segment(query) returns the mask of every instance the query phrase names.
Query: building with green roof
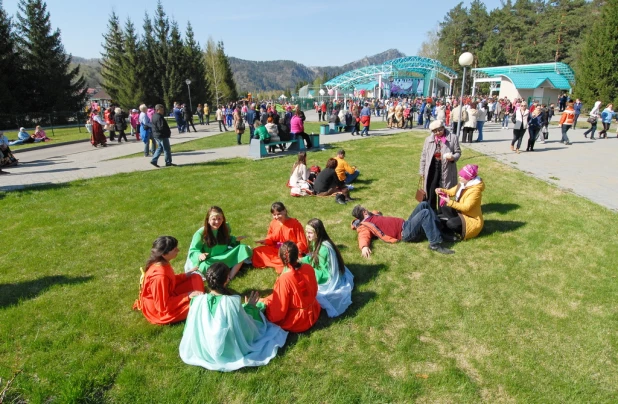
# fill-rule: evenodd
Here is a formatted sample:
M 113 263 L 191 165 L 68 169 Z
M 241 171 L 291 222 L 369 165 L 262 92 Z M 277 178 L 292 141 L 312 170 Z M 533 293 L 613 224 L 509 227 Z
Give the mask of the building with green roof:
M 472 69 L 473 87 L 473 96 L 478 83 L 490 83 L 490 93 L 497 91 L 500 98 L 506 97 L 511 100 L 518 98 L 522 98 L 530 103 L 535 100 L 548 104 L 557 102 L 560 95 L 564 92 L 570 92 L 575 83 L 574 71 L 565 63 L 557 62 L 555 63 L 548 63 L 478 68 Z

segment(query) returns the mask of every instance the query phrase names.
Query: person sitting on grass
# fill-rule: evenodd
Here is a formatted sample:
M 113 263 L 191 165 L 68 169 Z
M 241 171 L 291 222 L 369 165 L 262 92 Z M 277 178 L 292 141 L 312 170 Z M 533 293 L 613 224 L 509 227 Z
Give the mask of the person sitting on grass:
M 357 179 L 360 173 L 358 169 L 354 166 L 350 166 L 345 159 L 346 153 L 344 149 L 340 149 L 337 154 L 335 158 L 337 161 L 336 173 L 339 180 L 343 182 L 347 185 L 350 190 L 355 188 L 350 184 Z
M 459 171 L 459 179 L 460 183 L 454 187 L 449 189 L 437 188 L 436 193 L 440 199 L 440 212 L 439 218 L 446 221 L 446 225 L 447 229 L 463 239 L 466 240 L 476 237 L 482 230 L 484 223 L 481 207 L 482 201 L 482 193 L 485 188 L 485 184 L 478 175 L 478 166 L 474 165 L 468 164 Z
M 43 141 L 42 139 L 38 139 L 33 136 L 35 135 L 31 135 L 27 133 L 24 127 L 19 128 L 18 136 L 18 140 L 13 141 L 9 143 L 10 146 L 17 145 L 32 143 L 37 143 Z
M 161 325 L 173 323 L 185 320 L 189 312 L 190 300 L 204 292 L 204 285 L 200 276 L 195 272 L 198 268 L 193 268 L 190 272 L 182 274 L 175 274 L 170 262 L 179 252 L 177 239 L 170 236 L 161 236 L 154 241 L 150 256 L 145 266 L 146 270 L 142 275 L 139 298 L 134 302 L 133 309 L 140 309 L 149 322 Z
M 36 126 L 34 136 L 36 142 L 36 139 L 41 139 L 39 140 L 45 142 L 47 141 L 51 141 L 53 140 L 48 137 L 47 138 L 46 132 L 40 127 L 42 126 Z
M 314 194 L 313 185 L 309 180 L 309 171 L 306 164 L 306 152 L 298 152 L 298 160 L 294 163 L 288 184 L 291 189 L 290 192 L 292 196 L 301 196 L 312 195 Z
M 185 264 L 185 272 L 193 271 L 193 268 L 197 266 L 200 273 L 204 275 L 209 267 L 215 263 L 222 262 L 232 268 L 231 272 L 230 279 L 234 278 L 242 266 L 244 260 L 250 259 L 252 255 L 252 251 L 250 247 L 239 242 L 246 237 L 242 236 L 236 237 L 232 236 L 230 227 L 221 208 L 217 206 L 213 206 L 208 209 L 204 222 L 204 225 L 196 231 L 193 237 L 189 248 L 187 260 Z
M 337 176 L 336 171 L 338 164 L 336 159 L 331 158 L 327 161 L 325 169 L 320 172 L 317 176 L 313 186 L 314 188 L 314 192 L 319 196 L 328 196 L 336 194 L 341 194 L 345 197 L 342 199 L 337 199 L 337 203 L 344 204 L 355 199 L 350 197 L 350 192 L 343 182 L 341 182 Z
M 276 202 L 271 205 L 272 222 L 271 220 L 266 238 L 255 242 L 263 245 L 255 248 L 253 251 L 252 264 L 254 268 L 262 268 L 273 267 L 279 275 L 282 272 L 284 265 L 279 256 L 279 248 L 284 242 L 289 241 L 296 243 L 299 254 L 304 255 L 307 253 L 308 249 L 303 227 L 298 220 L 288 216 L 288 212 L 283 203 Z
M 339 250 L 327 233 L 323 223 L 320 219 L 315 218 L 308 221 L 305 229 L 309 246 L 309 254 L 302 258 L 299 262 L 310 265 L 314 268 L 318 287 L 317 299 L 322 309 L 326 310 L 329 317 L 336 317 L 342 314 L 352 302 L 351 297 L 352 290 L 354 286 L 353 275 L 345 265 Z
M 230 269 L 224 262 L 218 262 L 209 267 L 205 275 L 210 292 L 194 298 L 191 304 L 179 349 L 180 357 L 186 364 L 204 367 L 209 370 L 224 371 L 233 371 L 244 367 L 265 365 L 276 356 L 277 350 L 285 344 L 288 332 L 268 321 L 262 312 L 256 307 L 259 297 L 258 292 L 251 292 L 243 305 L 240 296 L 232 293 L 227 287 L 230 281 Z
M 10 149 L 9 145 L 10 143 L 8 139 L 4 134 L 4 133 L 0 131 L 0 166 L 8 166 L 15 165 L 19 162 L 13 155 Z
M 286 331 L 295 332 L 303 332 L 309 329 L 317 322 L 321 309 L 317 299 L 318 286 L 314 269 L 309 264 L 303 264 L 298 261 L 299 253 L 298 246 L 291 241 L 285 241 L 279 249 L 279 257 L 284 266 L 283 272 L 275 281 L 272 294 L 260 300 L 259 307 L 265 307 L 265 313 L 268 320 L 278 325 Z
M 395 243 L 400 241 L 409 242 L 419 242 L 426 237 L 429 241 L 429 249 L 444 254 L 453 254 L 453 251 L 442 246 L 443 238 L 439 229 L 439 219 L 427 202 L 420 202 L 413 211 L 407 220 L 396 217 L 383 216 L 379 211 L 370 212 L 360 205 L 356 205 L 352 211 L 353 220 L 351 228 L 358 232 L 358 245 L 364 258 L 368 258 L 372 255 L 371 247 L 372 238 L 378 238 L 389 243 Z

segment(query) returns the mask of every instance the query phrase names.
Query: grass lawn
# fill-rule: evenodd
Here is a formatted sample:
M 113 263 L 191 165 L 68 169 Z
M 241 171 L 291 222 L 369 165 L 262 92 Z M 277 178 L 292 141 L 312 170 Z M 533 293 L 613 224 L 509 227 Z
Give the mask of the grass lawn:
M 4 382 L 21 369 L 7 393 L 6 402 L 311 402 L 615 402 L 618 392 L 616 281 L 618 214 L 466 149 L 459 164 L 476 163 L 487 185 L 483 198 L 486 224 L 479 238 L 454 245 L 456 255 L 444 256 L 428 251 L 427 242 L 391 245 L 375 240 L 371 259 L 362 259 L 350 224 L 352 205 L 337 205 L 332 198 L 291 198 L 285 184 L 295 156 L 255 161 L 239 159 L 128 174 L 0 194 L 5 215 L 0 262 L 0 377 Z M 280 200 L 287 205 L 290 215 L 304 223 L 312 217 L 320 217 L 356 279 L 352 306 L 340 318 L 328 319 L 324 312 L 312 331 L 289 335 L 286 345 L 269 365 L 225 374 L 183 364 L 177 355 L 184 324 L 160 327 L 149 324 L 139 312 L 130 311 L 138 292 L 139 268 L 147 258 L 152 241 L 165 233 L 179 238 L 181 253 L 172 264 L 181 272 L 192 235 L 202 223 L 208 206 L 221 205 L 236 235 L 247 235 L 248 245 L 265 236 L 270 218 L 270 203 Z M 407 217 L 415 205 L 418 162 L 424 134 L 405 133 L 345 143 L 348 160 L 362 171 L 353 195 L 369 209 L 380 209 L 384 214 Z M 263 296 L 270 291 L 276 276 L 273 270 L 243 270 L 230 286 L 242 294 L 255 289 Z M 308 164 L 324 164 L 334 150 L 309 153 Z

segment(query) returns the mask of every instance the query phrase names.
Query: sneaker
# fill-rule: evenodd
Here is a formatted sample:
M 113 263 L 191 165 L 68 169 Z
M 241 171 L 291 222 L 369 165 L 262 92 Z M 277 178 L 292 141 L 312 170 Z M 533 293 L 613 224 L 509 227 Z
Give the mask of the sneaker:
M 171 163 L 167 164 L 166 163 L 166 167 L 175 166 L 177 166 L 177 164 Z
M 455 252 L 442 246 L 440 245 L 442 244 L 429 244 L 429 249 L 433 251 L 439 252 L 439 253 L 448 255 L 449 254 L 454 254 Z
M 160 167 L 156 162 L 152 162 L 151 160 L 150 164 L 157 168 L 161 168 Z
M 356 188 L 352 185 L 347 185 L 348 190 L 353 190 Z
M 442 236 L 443 240 L 447 242 L 456 242 L 460 240 L 460 238 L 455 234 L 444 234 L 443 232 Z
M 572 143 L 570 142 L 565 142 L 564 145 L 572 145 Z

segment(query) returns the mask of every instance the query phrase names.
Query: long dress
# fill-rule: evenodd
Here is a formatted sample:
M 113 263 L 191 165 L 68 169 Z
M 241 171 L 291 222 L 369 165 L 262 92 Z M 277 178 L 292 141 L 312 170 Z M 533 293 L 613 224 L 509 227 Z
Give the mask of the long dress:
M 199 276 L 183 274 L 175 274 L 172 267 L 169 263 L 155 263 L 148 268 L 145 275 L 142 288 L 139 299 L 134 306 L 134 308 L 140 309 L 148 321 L 154 324 L 168 324 L 185 320 L 189 311 L 190 300 L 188 294 L 193 291 L 204 291 L 203 281 Z
M 328 317 L 336 317 L 342 314 L 352 304 L 351 294 L 354 287 L 353 275 L 346 266 L 342 275 L 340 272 L 336 254 L 332 245 L 327 240 L 321 244 L 318 254 L 318 265 L 314 269 L 318 285 L 318 290 L 317 299 L 322 309 L 326 310 Z M 306 255 L 301 261 L 312 266 L 312 259 L 310 255 Z
M 308 250 L 306 238 L 303 226 L 295 218 L 288 218 L 283 224 L 277 220 L 272 220 L 270 224 L 264 246 L 256 247 L 253 251 L 252 263 L 254 268 L 258 268 L 273 267 L 279 275 L 283 269 L 283 263 L 279 257 L 278 252 L 280 244 L 286 241 L 291 241 L 297 244 L 300 256 L 306 254 Z
M 216 262 L 224 262 L 228 267 L 232 268 L 237 264 L 252 256 L 252 251 L 249 246 L 239 243 L 234 236 L 230 236 L 230 244 L 224 245 L 218 244 L 211 248 L 206 245 L 203 241 L 203 237 L 204 227 L 202 227 L 195 232 L 190 245 L 187 260 L 185 264 L 185 272 L 189 271 L 196 266 L 201 274 L 204 275 L 209 267 Z M 208 253 L 206 260 L 199 262 L 199 256 L 203 253 Z M 215 239 L 219 230 L 213 230 Z M 231 227 L 226 223 L 230 235 L 231 235 Z
M 315 272 L 311 266 L 303 263 L 301 267 L 295 270 L 286 269 L 277 279 L 273 288 L 273 293 L 269 296 L 262 299 L 261 302 L 265 306 L 265 313 L 268 320 L 278 325 L 285 330 L 293 332 L 303 332 L 309 329 L 316 323 L 320 313 L 321 308 L 316 298 L 318 289 Z
M 181 359 L 188 364 L 203 367 L 210 370 L 225 371 L 231 371 L 248 366 L 260 366 L 265 365 L 276 356 L 277 350 L 285 344 L 288 333 L 276 325 L 268 321 L 264 315 L 256 307 L 248 305 L 242 306 L 240 296 L 226 296 L 210 294 L 205 294 L 192 299 L 191 305 L 179 349 Z
M 97 115 L 93 115 L 91 120 L 92 124 L 91 144 L 95 146 L 100 145 L 98 144 L 105 145 L 107 140 L 104 134 L 101 118 Z

